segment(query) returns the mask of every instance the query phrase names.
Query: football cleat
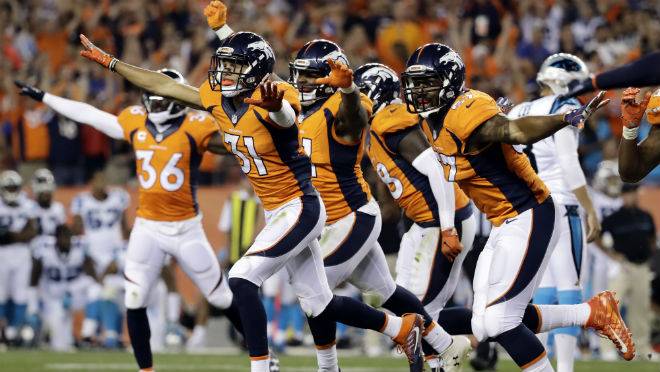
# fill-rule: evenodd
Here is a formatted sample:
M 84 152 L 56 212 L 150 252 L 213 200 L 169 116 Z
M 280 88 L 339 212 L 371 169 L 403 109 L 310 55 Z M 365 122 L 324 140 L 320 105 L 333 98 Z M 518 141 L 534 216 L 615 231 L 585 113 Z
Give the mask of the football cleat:
M 462 367 L 468 358 L 472 349 L 470 341 L 466 336 L 453 336 L 451 345 L 442 353 L 440 354 L 441 364 L 444 372 L 458 372 L 462 371 Z
M 278 357 L 271 351 L 269 357 L 269 372 L 280 372 L 280 362 Z
M 398 336 L 392 339 L 397 345 L 397 349 L 405 354 L 409 363 L 411 372 L 422 372 L 424 369 L 424 361 L 422 353 L 422 335 L 424 331 L 424 323 L 423 318 L 420 314 L 407 313 L 402 316 L 402 326 Z
M 635 346 L 632 339 L 632 335 L 621 316 L 618 306 L 618 302 L 614 296 L 614 292 L 609 291 L 605 291 L 598 294 L 588 301 L 591 311 L 590 315 L 585 327 L 594 329 L 601 335 L 611 340 L 614 344 L 624 359 L 629 361 L 633 359 L 635 355 Z

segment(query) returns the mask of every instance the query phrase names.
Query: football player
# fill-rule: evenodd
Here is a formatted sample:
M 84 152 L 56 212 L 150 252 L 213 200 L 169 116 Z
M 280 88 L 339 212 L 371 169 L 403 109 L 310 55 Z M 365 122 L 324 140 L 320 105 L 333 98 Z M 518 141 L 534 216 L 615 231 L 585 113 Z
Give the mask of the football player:
M 312 181 L 326 207 L 328 217 L 320 241 L 325 269 L 331 290 L 346 281 L 351 283 L 364 292 L 376 293 L 380 298 L 383 307 L 399 315 L 412 312 L 423 314 L 426 330 L 424 340 L 449 361 L 455 357 L 451 338 L 424 309 L 423 305 L 411 292 L 395 283 L 389 271 L 383 250 L 377 242 L 382 222 L 379 208 L 362 173 L 361 163 L 366 147 L 368 119 L 371 115 L 373 103 L 367 96 L 361 93 L 353 80 L 353 72 L 348 66 L 348 59 L 338 45 L 328 40 L 318 39 L 304 44 L 290 64 L 290 81 L 299 89 L 302 108 L 300 116 L 300 140 L 312 163 Z M 319 361 L 326 363 L 318 366 L 323 370 L 336 370 L 336 362 L 328 363 L 329 359 L 337 361 L 334 332 L 331 339 L 315 339 Z M 453 260 L 460 251 L 458 239 L 453 237 L 453 246 L 446 244 L 449 259 Z M 456 235 L 456 231 L 447 231 L 447 237 Z
M 619 172 L 624 182 L 638 182 L 657 166 L 660 162 L 660 88 L 653 93 L 647 92 L 643 98 L 638 102 L 637 97 L 641 91 L 637 88 L 628 88 L 623 91 L 621 102 L 621 107 L 623 127 L 623 134 L 619 150 Z M 646 139 L 638 143 L 637 139 L 641 120 L 646 111 L 647 120 L 652 127 Z
M 355 80 L 361 91 L 373 101 L 373 115 L 370 121 L 370 143 L 368 147 L 369 157 L 377 174 L 387 186 L 392 197 L 413 223 L 409 230 L 403 235 L 396 265 L 396 282 L 416 295 L 421 301 L 432 318 L 436 319 L 456 289 L 463 261 L 473 242 L 476 226 L 469 200 L 456 184 L 445 180 L 442 169 L 436 155 L 418 124 L 419 120 L 417 115 L 409 113 L 399 97 L 400 81 L 395 72 L 386 66 L 376 63 L 368 63 L 355 70 Z M 441 364 L 434 352 L 425 348 L 425 356 L 432 370 L 439 370 Z M 460 360 L 470 349 L 469 341 L 462 337 L 456 338 L 462 345 L 457 348 L 462 350 Z M 447 372 L 453 370 L 452 360 L 445 360 L 444 368 Z
M 99 110 L 89 105 L 55 96 L 18 82 L 22 93 L 43 102 L 59 113 L 77 122 L 91 125 L 114 139 L 127 141 L 134 149 L 140 188 L 137 217 L 130 235 L 125 260 L 124 278 L 126 315 L 129 333 L 135 356 L 141 369 L 149 371 L 152 367 L 152 356 L 149 344 L 150 332 L 146 309 L 152 287 L 160 277 L 166 254 L 175 257 L 178 263 L 212 304 L 223 309 L 238 330 L 242 328 L 234 298 L 213 251 L 204 233 L 196 199 L 197 173 L 203 151 L 220 148 L 218 126 L 209 114 L 189 110 L 179 103 L 146 90 L 142 96 L 143 106 L 129 106 L 117 116 Z M 89 224 L 101 229 L 121 219 L 122 210 L 109 208 L 108 213 L 100 213 L 101 208 L 93 212 L 89 210 Z M 92 188 L 102 192 L 79 199 L 88 201 L 93 206 L 125 204 L 107 198 L 114 195 L 104 193 L 103 181 L 96 179 L 101 185 Z M 183 75 L 174 70 L 166 69 L 156 73 L 168 81 L 184 83 Z M 84 222 L 88 215 L 86 210 L 74 205 L 74 209 Z
M 120 304 L 123 279 L 119 274 L 120 267 L 119 262 L 125 246 L 125 240 L 130 231 L 125 212 L 129 205 L 130 197 L 125 190 L 118 188 L 108 188 L 104 171 L 96 171 L 90 182 L 91 190 L 82 192 L 73 199 L 70 210 L 73 217 L 73 229 L 76 234 L 85 236 L 90 245 L 88 254 L 92 258 L 97 275 L 104 278 L 101 283 L 93 283 L 89 286 L 87 301 L 81 335 L 86 344 L 90 344 L 97 334 L 101 325 L 103 343 L 104 347 L 113 348 L 118 346 L 121 329 L 121 317 Z
M 36 208 L 35 203 L 22 192 L 22 178 L 16 171 L 7 170 L 0 173 L 0 263 L 0 323 L 0 327 L 4 326 L 4 333 L 6 341 L 11 344 L 18 343 L 17 336 L 25 322 L 27 303 L 27 291 L 29 284 L 31 265 L 31 255 L 28 243 L 38 234 L 36 216 L 33 214 Z M 13 305 L 10 309 L 8 305 L 10 299 Z
M 85 303 L 86 289 L 90 282 L 97 278 L 92 258 L 88 254 L 88 244 L 81 236 L 73 236 L 71 229 L 65 225 L 58 225 L 52 235 L 46 235 L 38 237 L 33 241 L 33 250 L 32 268 L 28 298 L 28 314 L 34 314 L 38 313 L 40 298 L 43 309 L 43 319 L 45 327 L 49 335 L 51 348 L 56 351 L 70 351 L 73 347 L 73 311 L 82 309 Z
M 51 170 L 42 168 L 35 171 L 32 177 L 31 186 L 33 197 L 36 202 L 36 209 L 34 213 L 37 218 L 39 235 L 49 235 L 54 236 L 56 227 L 66 222 L 66 214 L 63 205 L 59 202 L 53 200 L 53 195 L 56 188 L 55 180 Z
M 199 89 L 174 80 L 159 72 L 142 69 L 120 61 L 96 47 L 82 35 L 81 39 L 86 50 L 80 52 L 83 56 L 117 73 L 136 85 L 154 94 L 175 99 L 189 106 L 204 109 L 212 114 L 221 128 L 200 143 L 214 149 L 225 149 L 234 155 L 263 204 L 266 216 L 266 225 L 244 256 L 229 271 L 229 284 L 235 294 L 251 359 L 251 370 L 255 372 L 268 371 L 269 366 L 265 311 L 257 292 L 263 281 L 283 267 L 287 269 L 292 284 L 303 309 L 309 317 L 310 328 L 316 337 L 329 337 L 337 320 L 353 326 L 381 331 L 394 339 L 403 349 L 412 364 L 421 359 L 419 334 L 424 330 L 421 315 L 409 314 L 402 317 L 390 316 L 352 299 L 332 295 L 325 274 L 318 240 L 325 221 L 325 210 L 311 182 L 311 163 L 299 144 L 296 115 L 300 108 L 297 90 L 287 83 L 269 81 L 275 62 L 274 51 L 261 36 L 250 32 L 228 32 L 211 61 L 209 77 Z M 213 29 L 226 29 L 226 7 L 219 12 L 216 7 L 215 13 L 221 22 L 212 22 Z M 150 360 L 138 362 L 142 368 L 152 368 Z
M 586 178 L 581 168 L 578 155 L 578 142 L 579 128 L 568 126 L 557 131 L 552 135 L 524 148 L 532 166 L 552 194 L 552 198 L 563 215 L 554 231 L 558 235 L 557 244 L 534 297 L 534 304 L 577 304 L 582 302 L 583 269 L 587 261 L 586 242 L 593 242 L 600 234 L 600 224 L 595 210 L 587 190 Z M 583 61 L 571 54 L 559 53 L 550 56 L 544 61 L 537 75 L 537 83 L 542 87 L 542 97 L 536 100 L 520 104 L 512 108 L 507 117 L 513 119 L 528 116 L 551 115 L 569 112 L 582 106 L 578 100 L 559 96 L 568 91 L 568 84 L 573 80 L 588 76 L 589 72 Z M 577 344 L 577 337 L 580 331 L 578 327 L 555 330 L 555 343 L 558 372 L 572 372 Z M 547 344 L 547 333 L 538 336 Z M 586 233 L 582 232 L 586 225 Z
M 513 120 L 507 119 L 492 98 L 485 93 L 465 88 L 465 65 L 457 53 L 443 44 L 431 43 L 418 48 L 410 57 L 403 75 L 404 95 L 408 110 L 423 116 L 423 127 L 428 139 L 439 153 L 447 179 L 458 184 L 479 209 L 487 215 L 493 226 L 489 239 L 478 260 L 474 282 L 474 300 L 471 332 L 480 340 L 491 338 L 504 347 L 522 370 L 553 371 L 543 346 L 522 320 L 529 301 L 538 285 L 557 240 L 557 234 L 553 233 L 563 214 L 555 205 L 547 188 L 533 170 L 527 157 L 512 145 L 534 143 L 569 125 L 581 126 L 592 113 L 606 103 L 601 93 L 586 105 L 562 114 L 547 116 L 529 116 Z M 584 304 L 572 305 L 538 305 L 541 330 L 559 319 L 570 320 L 573 325 L 594 328 L 614 342 L 627 360 L 634 356 L 634 347 L 629 332 L 620 315 L 617 303 L 611 292 L 603 292 Z

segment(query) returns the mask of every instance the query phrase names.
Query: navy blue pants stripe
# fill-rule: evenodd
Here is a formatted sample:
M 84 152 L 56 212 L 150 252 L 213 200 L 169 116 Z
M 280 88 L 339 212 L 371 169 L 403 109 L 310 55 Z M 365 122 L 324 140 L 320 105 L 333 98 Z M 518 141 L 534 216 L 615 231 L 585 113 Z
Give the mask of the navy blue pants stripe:
M 574 205 L 567 205 L 566 207 L 570 233 L 571 237 L 571 250 L 574 263 L 578 279 L 580 278 L 583 253 L 583 232 L 581 220 L 578 210 L 578 206 Z
M 247 253 L 246 255 L 270 257 L 278 257 L 283 255 L 294 249 L 297 246 L 309 235 L 319 221 L 321 208 L 319 197 L 315 195 L 304 195 L 301 197 L 302 203 L 302 210 L 295 225 L 276 243 L 267 249 L 252 253 Z
M 532 216 L 532 225 L 527 248 L 517 275 L 513 282 L 507 291 L 498 298 L 487 305 L 488 306 L 494 305 L 508 300 L 513 298 L 519 294 L 527 287 L 539 270 L 547 251 L 554 228 L 555 208 L 551 197 L 531 210 Z
M 347 261 L 356 254 L 363 246 L 371 234 L 376 223 L 376 216 L 371 215 L 358 211 L 355 212 L 356 217 L 351 230 L 341 244 L 331 254 L 324 258 L 324 266 L 328 267 L 341 264 Z
M 447 282 L 453 266 L 453 262 L 450 262 L 443 254 L 441 250 L 441 244 L 442 240 L 440 235 L 438 239 L 434 260 L 432 265 L 431 274 L 429 281 L 429 285 L 425 294 L 422 300 L 423 305 L 426 305 L 433 301 L 443 289 Z M 471 206 L 469 203 L 467 207 L 459 209 L 464 212 L 455 214 L 455 220 L 454 224 L 460 240 L 462 240 L 462 222 L 471 215 Z M 470 213 L 463 211 L 467 208 Z M 464 249 L 469 249 L 469 247 L 464 247 Z

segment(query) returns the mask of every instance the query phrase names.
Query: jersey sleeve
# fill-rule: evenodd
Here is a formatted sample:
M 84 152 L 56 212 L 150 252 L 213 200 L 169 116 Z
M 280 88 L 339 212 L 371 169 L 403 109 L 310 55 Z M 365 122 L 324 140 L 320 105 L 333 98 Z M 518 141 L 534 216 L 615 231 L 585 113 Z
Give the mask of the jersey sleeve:
M 188 114 L 187 120 L 189 120 L 192 128 L 193 128 L 194 138 L 197 144 L 199 154 L 201 154 L 205 152 L 208 146 L 209 141 L 213 134 L 219 133 L 220 129 L 218 124 L 212 116 L 205 112 L 199 111 L 197 112 Z
M 208 78 L 200 85 L 199 89 L 200 99 L 202 106 L 205 110 L 210 111 L 212 107 L 220 104 L 222 97 L 220 93 L 212 90 L 208 81 Z
M 82 195 L 78 195 L 73 198 L 73 199 L 70 206 L 70 210 L 73 216 L 74 215 L 78 215 L 82 214 L 83 200 Z
M 117 195 L 118 204 L 120 208 L 123 212 L 125 210 L 129 207 L 130 201 L 130 196 L 126 190 L 119 188 L 115 190 L 115 191 Z
M 56 204 L 56 215 L 57 223 L 58 225 L 66 223 L 66 213 L 63 205 L 59 203 Z
M 502 112 L 494 99 L 485 93 L 473 90 L 469 91 L 461 95 L 452 105 L 448 113 L 444 122 L 445 127 L 450 134 L 453 140 L 458 146 L 460 141 L 460 152 L 465 152 L 468 139 L 475 130 L 489 119 Z
M 117 117 L 118 122 L 122 128 L 124 133 L 124 139 L 131 143 L 131 135 L 138 127 L 146 122 L 147 114 L 145 108 L 141 106 L 136 105 L 134 106 L 130 106 L 122 110 Z
M 381 138 L 383 143 L 389 151 L 397 153 L 400 141 L 410 132 L 418 128 L 419 121 L 417 116 L 408 112 L 405 105 L 401 104 L 387 106 L 375 115 L 372 121 L 371 126 L 372 131 Z

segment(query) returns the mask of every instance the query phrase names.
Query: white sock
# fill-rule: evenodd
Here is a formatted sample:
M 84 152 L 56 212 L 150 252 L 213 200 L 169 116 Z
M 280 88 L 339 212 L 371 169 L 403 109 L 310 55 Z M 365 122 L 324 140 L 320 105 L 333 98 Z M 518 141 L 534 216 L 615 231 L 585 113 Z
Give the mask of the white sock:
M 543 357 L 534 363 L 529 365 L 525 368 L 524 367 L 523 372 L 554 372 L 554 371 L 550 362 L 547 356 L 543 354 Z
M 98 322 L 95 320 L 86 318 L 83 322 L 81 332 L 81 336 L 84 338 L 92 337 L 96 334 L 98 327 Z
M 267 358 L 259 360 L 257 360 L 251 359 L 251 372 L 271 372 L 269 371 L 270 369 L 269 364 L 270 360 L 268 356 Z
M 339 372 L 338 361 L 336 347 L 334 344 L 330 347 L 316 350 L 317 361 L 319 369 L 319 371 L 326 372 Z
M 540 332 L 546 332 L 556 328 L 577 326 L 581 327 L 585 325 L 589 317 L 591 310 L 588 304 L 582 303 L 583 304 L 567 305 L 535 305 L 541 313 L 541 327 Z
M 574 368 L 575 353 L 577 346 L 577 338 L 568 334 L 555 334 L 555 345 L 557 364 L 557 372 L 573 372 Z
M 203 325 L 196 325 L 193 329 L 192 335 L 190 337 L 187 342 L 186 347 L 191 349 L 197 348 L 206 347 L 206 341 L 207 327 Z
M 452 343 L 452 339 L 450 335 L 438 324 L 434 321 L 432 324 L 431 329 L 424 337 L 424 340 L 430 344 L 438 353 L 442 354 Z
M 396 316 L 392 316 L 386 313 L 386 323 L 382 332 L 383 333 L 391 338 L 397 337 L 401 329 L 402 325 L 402 318 Z
M 174 323 L 178 322 L 180 314 L 181 308 L 181 298 L 179 294 L 175 292 L 170 292 L 167 296 L 167 318 L 169 323 Z

